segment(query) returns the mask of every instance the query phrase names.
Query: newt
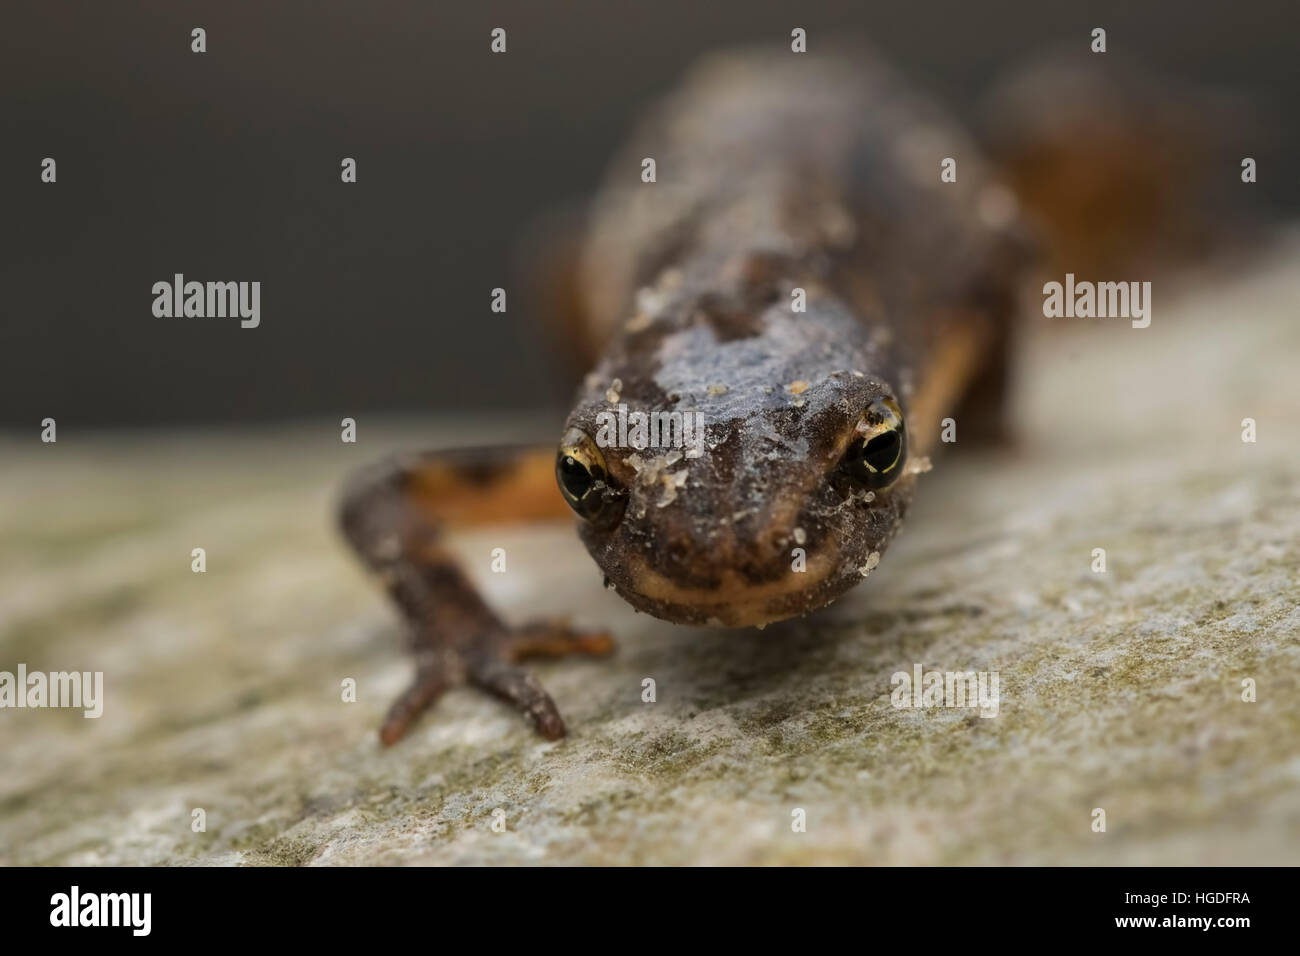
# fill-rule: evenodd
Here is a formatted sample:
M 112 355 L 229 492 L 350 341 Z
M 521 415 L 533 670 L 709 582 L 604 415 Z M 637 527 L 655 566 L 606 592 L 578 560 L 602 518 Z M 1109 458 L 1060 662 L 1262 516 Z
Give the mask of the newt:
M 391 745 L 450 687 L 469 683 L 514 705 L 547 740 L 566 734 L 558 707 L 523 663 L 528 657 L 609 653 L 611 636 L 543 621 L 510 626 L 489 607 L 442 543 L 446 530 L 479 522 L 576 514 L 579 535 L 608 585 L 635 608 L 673 624 L 757 627 L 821 609 L 869 577 L 902 526 L 947 416 L 961 421 L 962 441 L 979 442 L 1000 435 L 1014 316 L 1033 248 L 1023 215 L 1010 189 L 996 181 L 970 135 L 876 58 L 744 51 L 710 56 L 648 114 L 618 156 L 595 200 L 575 266 L 573 303 L 560 318 L 571 352 L 591 360 L 556 444 L 537 451 L 482 449 L 405 454 L 366 468 L 348 481 L 339 512 L 342 531 L 368 567 L 380 577 L 411 630 L 416 674 L 384 719 L 380 740 Z M 674 412 L 703 422 L 699 448 L 645 447 L 601 425 L 619 408 L 672 422 Z M 941 161 L 952 156 L 960 166 L 955 183 L 941 179 Z M 655 159 L 654 183 L 637 175 L 647 157 Z

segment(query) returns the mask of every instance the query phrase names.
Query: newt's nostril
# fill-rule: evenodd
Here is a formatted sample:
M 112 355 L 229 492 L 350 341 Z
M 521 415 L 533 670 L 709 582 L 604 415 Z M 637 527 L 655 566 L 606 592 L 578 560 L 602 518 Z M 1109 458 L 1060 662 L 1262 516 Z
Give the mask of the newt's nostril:
M 671 565 L 680 567 L 688 563 L 691 558 L 691 549 L 688 542 L 680 538 L 671 540 L 665 550 L 666 558 Z

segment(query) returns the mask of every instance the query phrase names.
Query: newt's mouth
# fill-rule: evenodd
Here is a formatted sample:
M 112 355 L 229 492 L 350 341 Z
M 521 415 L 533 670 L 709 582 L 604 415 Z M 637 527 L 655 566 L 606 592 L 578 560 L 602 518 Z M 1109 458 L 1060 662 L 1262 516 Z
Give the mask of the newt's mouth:
M 731 627 L 759 626 L 793 617 L 828 604 L 862 578 L 859 574 L 844 575 L 838 550 L 808 556 L 805 570 L 768 581 L 752 582 L 736 571 L 724 571 L 716 585 L 705 587 L 683 586 L 668 579 L 637 558 L 627 562 L 610 579 L 618 593 L 637 609 L 671 623 Z

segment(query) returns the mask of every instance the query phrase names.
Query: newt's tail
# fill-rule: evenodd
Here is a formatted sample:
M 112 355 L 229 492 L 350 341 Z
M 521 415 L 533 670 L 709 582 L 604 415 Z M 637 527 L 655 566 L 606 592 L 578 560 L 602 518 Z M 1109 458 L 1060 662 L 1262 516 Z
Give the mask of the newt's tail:
M 1037 228 L 1049 270 L 1103 276 L 1184 266 L 1240 245 L 1259 235 L 1263 221 L 1249 164 L 1272 150 L 1262 108 L 1232 93 L 1177 80 L 1120 61 L 1108 54 L 1042 56 L 1009 72 L 984 98 L 979 125 L 985 150 Z

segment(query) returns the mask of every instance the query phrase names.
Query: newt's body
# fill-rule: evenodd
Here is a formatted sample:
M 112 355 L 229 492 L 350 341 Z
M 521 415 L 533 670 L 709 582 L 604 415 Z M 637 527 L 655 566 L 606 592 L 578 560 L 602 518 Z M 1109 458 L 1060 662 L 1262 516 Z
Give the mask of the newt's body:
M 509 499 L 522 517 L 550 514 L 565 501 L 580 515 L 581 538 L 611 585 L 632 605 L 671 622 L 757 626 L 822 608 L 869 574 L 901 525 L 944 416 L 960 417 L 965 439 L 997 423 L 1007 335 L 1021 269 L 1013 201 L 985 178 L 974 146 L 940 114 L 875 64 L 788 54 L 747 54 L 710 60 L 643 124 L 597 199 L 580 272 L 582 348 L 599 357 L 580 390 L 557 452 L 539 458 L 430 453 L 380 465 L 354 478 L 343 505 L 343 529 L 370 566 L 380 573 L 414 630 L 418 680 L 392 710 L 382 735 L 390 743 L 447 687 L 467 680 L 518 704 L 547 738 L 565 733 L 555 705 L 517 660 L 531 654 L 606 651 L 610 640 L 546 625 L 508 629 L 486 605 L 437 540 L 445 523 L 487 517 L 481 501 Z M 628 411 L 698 413 L 705 426 L 702 454 L 688 458 L 680 448 L 617 447 L 602 439 L 598 416 L 621 405 Z M 948 156 L 959 162 L 957 183 L 941 182 L 939 165 Z M 644 184 L 639 175 L 644 156 L 656 159 L 657 182 Z

